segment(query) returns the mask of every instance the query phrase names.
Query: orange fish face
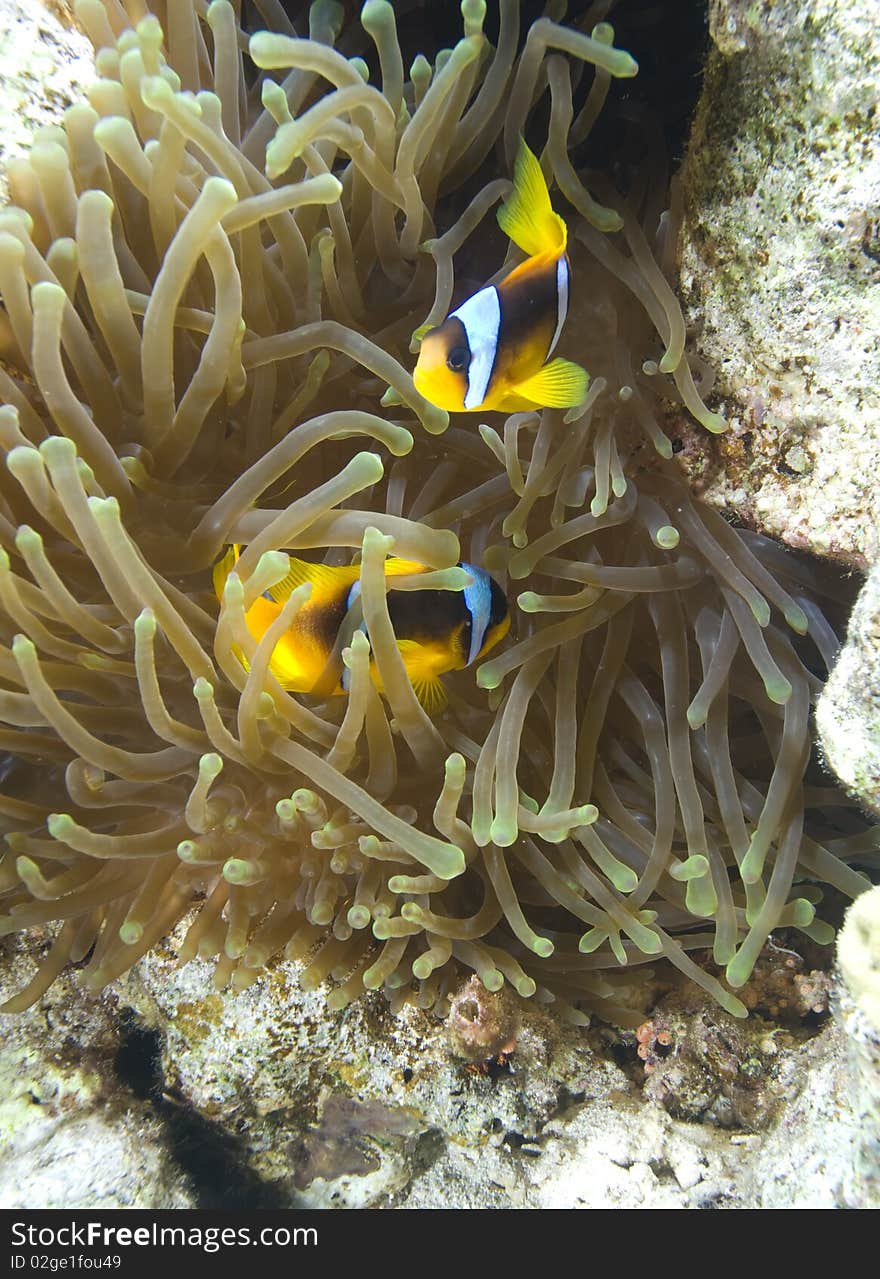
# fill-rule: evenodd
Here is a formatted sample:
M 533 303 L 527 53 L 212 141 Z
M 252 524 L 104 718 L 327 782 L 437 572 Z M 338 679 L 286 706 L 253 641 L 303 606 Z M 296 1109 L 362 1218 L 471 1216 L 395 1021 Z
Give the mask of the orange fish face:
M 463 326 L 455 317 L 449 317 L 439 326 L 429 331 L 423 338 L 413 378 L 417 390 L 434 405 L 450 412 L 464 412 L 464 402 L 468 387 L 468 368 L 470 361 L 470 352 Z

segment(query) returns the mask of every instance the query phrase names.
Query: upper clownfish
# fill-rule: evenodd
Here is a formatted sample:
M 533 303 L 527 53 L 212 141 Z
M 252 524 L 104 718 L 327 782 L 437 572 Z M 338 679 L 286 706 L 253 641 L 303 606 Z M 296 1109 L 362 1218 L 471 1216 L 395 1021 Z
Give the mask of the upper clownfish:
M 413 378 L 417 390 L 433 404 L 450 412 L 498 410 L 508 412 L 546 407 L 573 407 L 583 402 L 590 377 L 581 366 L 560 357 L 550 360 L 567 315 L 570 271 L 566 250 L 568 230 L 563 219 L 552 210 L 548 190 L 538 160 L 521 138 L 515 165 L 513 190 L 498 210 L 498 225 L 529 257 L 495 285 L 488 285 L 471 296 L 440 325 L 425 334 Z
M 490 651 L 509 630 L 510 619 L 506 597 L 496 582 L 482 569 L 469 564 L 460 564 L 474 580 L 462 590 L 425 589 L 387 592 L 388 611 L 407 674 L 421 705 L 432 714 L 444 707 L 447 696 L 440 676 L 467 667 Z M 312 592 L 275 648 L 269 667 L 284 688 L 303 693 L 340 694 L 347 692 L 351 673 L 328 665 L 343 619 L 360 592 L 360 564 L 334 567 L 290 558 L 290 574 L 254 601 L 245 616 L 249 632 L 258 643 L 294 589 L 310 582 Z M 240 547 L 233 544 L 213 569 L 213 583 L 217 598 L 221 600 L 226 580 L 239 557 Z M 424 564 L 391 557 L 385 561 L 386 578 L 427 572 Z M 372 679 L 381 692 L 379 676 L 371 662 Z

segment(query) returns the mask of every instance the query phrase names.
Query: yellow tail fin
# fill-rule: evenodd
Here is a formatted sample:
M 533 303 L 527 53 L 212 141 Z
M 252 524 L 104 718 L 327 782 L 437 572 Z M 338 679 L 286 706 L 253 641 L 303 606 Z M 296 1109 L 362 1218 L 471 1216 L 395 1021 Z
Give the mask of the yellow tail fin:
M 240 555 L 240 547 L 237 543 L 229 547 L 224 555 L 215 565 L 213 569 L 212 579 L 216 597 L 220 600 L 223 596 L 223 591 L 227 577 L 232 570 Z
M 521 137 L 514 167 L 514 189 L 499 209 L 497 215 L 498 224 L 514 243 L 530 256 L 546 253 L 560 255 L 565 251 L 567 240 L 567 228 L 563 219 L 553 211 L 547 186 L 537 159 Z

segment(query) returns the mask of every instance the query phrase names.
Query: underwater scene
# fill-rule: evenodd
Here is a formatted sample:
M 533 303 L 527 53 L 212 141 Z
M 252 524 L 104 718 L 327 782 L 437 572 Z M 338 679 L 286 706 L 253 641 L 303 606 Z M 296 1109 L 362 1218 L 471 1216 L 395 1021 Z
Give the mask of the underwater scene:
M 0 1125 L 0 1207 L 9 1209 L 860 1208 L 880 1206 L 880 669 L 877 548 L 880 157 L 870 67 L 880 70 L 880 16 L 863 0 L 843 14 L 823 0 L 366 1 L 106 0 L 8 5 L 0 47 L 2 113 L 47 92 L 44 112 L 1 157 L 6 203 L 0 206 Z M 76 57 L 86 69 L 63 91 L 51 79 Z

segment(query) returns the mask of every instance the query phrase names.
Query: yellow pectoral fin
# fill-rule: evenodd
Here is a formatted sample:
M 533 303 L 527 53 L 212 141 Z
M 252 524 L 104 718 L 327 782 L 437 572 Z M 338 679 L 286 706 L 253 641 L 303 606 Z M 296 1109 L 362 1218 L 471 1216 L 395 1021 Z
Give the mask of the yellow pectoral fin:
M 539 406 L 565 408 L 577 406 L 583 402 L 589 383 L 589 375 L 581 366 L 562 358 L 556 358 L 544 366 L 530 378 L 513 384 L 510 389 L 512 395 Z
M 564 220 L 553 211 L 546 182 L 537 159 L 521 137 L 514 167 L 514 189 L 499 209 L 497 215 L 498 224 L 514 243 L 530 256 L 550 252 L 557 256 L 564 252 L 567 241 L 567 229 Z
M 437 669 L 451 669 L 445 662 L 443 653 L 431 647 L 413 640 L 397 640 L 397 646 L 403 659 L 406 671 L 420 704 L 430 716 L 440 712 L 447 703 L 447 693 Z
M 421 705 L 428 715 L 434 716 L 440 713 L 447 704 L 448 696 L 445 686 L 439 676 L 433 679 L 414 683 L 413 688 Z

